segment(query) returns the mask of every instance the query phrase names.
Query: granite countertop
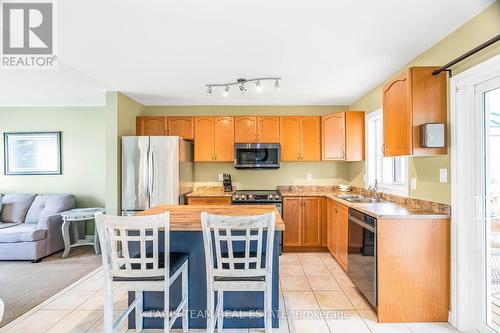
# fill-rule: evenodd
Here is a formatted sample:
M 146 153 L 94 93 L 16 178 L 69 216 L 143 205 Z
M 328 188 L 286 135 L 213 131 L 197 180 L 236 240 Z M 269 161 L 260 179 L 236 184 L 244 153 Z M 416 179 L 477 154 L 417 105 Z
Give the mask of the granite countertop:
M 276 212 L 276 220 L 275 222 L 276 230 L 285 230 L 285 225 L 275 205 L 235 205 L 231 206 L 215 205 L 160 205 L 153 208 L 136 214 L 137 216 L 152 215 L 168 212 L 170 213 L 170 231 L 202 231 L 200 216 L 203 211 L 214 214 L 232 216 L 242 216 L 257 215 L 272 212 Z
M 233 191 L 229 192 L 224 192 L 223 187 L 221 186 L 201 186 L 194 189 L 196 190 L 192 192 L 188 194 L 187 193 L 187 197 L 212 197 L 210 196 L 219 197 L 231 197 L 234 193 L 235 191 L 233 186 Z
M 389 201 L 384 201 L 373 203 L 353 203 L 337 197 L 337 195 L 348 194 L 359 194 L 352 192 L 342 192 L 334 190 L 323 191 L 314 189 L 312 190 L 281 190 L 282 196 L 286 197 L 295 196 L 319 196 L 328 198 L 336 201 L 344 205 L 362 212 L 377 219 L 437 219 L 450 218 L 450 214 L 437 212 L 427 208 L 423 208 L 404 203 L 400 203 Z

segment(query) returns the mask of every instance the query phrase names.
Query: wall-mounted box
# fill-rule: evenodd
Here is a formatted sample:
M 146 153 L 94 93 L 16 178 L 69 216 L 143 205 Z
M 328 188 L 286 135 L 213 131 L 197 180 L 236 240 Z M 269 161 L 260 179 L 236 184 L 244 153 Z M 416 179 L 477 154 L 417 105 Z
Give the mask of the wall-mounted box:
M 428 148 L 440 148 L 445 147 L 445 125 L 441 123 L 429 123 L 421 125 L 421 146 Z

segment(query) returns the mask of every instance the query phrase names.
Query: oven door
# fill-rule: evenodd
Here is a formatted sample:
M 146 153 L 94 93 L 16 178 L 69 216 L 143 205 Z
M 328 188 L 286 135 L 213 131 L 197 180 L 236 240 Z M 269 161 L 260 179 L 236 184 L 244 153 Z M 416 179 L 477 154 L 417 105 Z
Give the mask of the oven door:
M 376 240 L 376 219 L 373 218 L 353 209 L 349 209 L 348 242 L 348 275 L 351 280 L 361 292 L 373 307 L 377 307 L 377 273 Z
M 258 168 L 280 168 L 280 144 L 235 144 L 235 168 L 239 169 Z

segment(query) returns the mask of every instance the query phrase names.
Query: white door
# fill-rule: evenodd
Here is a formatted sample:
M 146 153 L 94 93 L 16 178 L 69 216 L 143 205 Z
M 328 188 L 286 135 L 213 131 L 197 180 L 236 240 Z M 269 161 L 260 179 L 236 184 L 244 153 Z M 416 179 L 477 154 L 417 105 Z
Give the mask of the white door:
M 500 56 L 497 56 L 452 78 L 450 83 L 451 97 L 451 132 L 452 184 L 452 277 L 450 322 L 460 330 L 467 332 L 500 332 Z
M 479 330 L 486 332 L 500 332 L 500 76 L 477 85 L 475 91 L 476 139 L 477 144 L 476 155 L 477 167 L 475 176 L 476 180 L 478 225 L 477 240 L 481 250 L 481 274 L 477 276 L 480 285 L 481 309 Z

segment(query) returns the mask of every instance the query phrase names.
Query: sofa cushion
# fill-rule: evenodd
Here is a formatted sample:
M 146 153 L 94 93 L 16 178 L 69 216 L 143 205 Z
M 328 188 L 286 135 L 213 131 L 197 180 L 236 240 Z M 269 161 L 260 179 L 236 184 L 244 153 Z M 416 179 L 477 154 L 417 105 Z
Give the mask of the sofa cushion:
M 41 240 L 46 238 L 46 231 L 36 229 L 36 224 L 27 224 L 23 223 L 12 227 L 0 229 L 0 243 L 7 243 L 28 242 Z
M 25 221 L 27 223 L 38 223 L 40 219 L 49 217 L 50 216 L 73 208 L 75 204 L 75 196 L 67 194 L 54 195 L 37 195 L 27 213 Z
M 21 223 L 25 221 L 26 214 L 29 208 L 37 195 L 31 194 L 4 194 L 2 198 L 2 209 L 0 217 L 0 221 L 7 223 Z

